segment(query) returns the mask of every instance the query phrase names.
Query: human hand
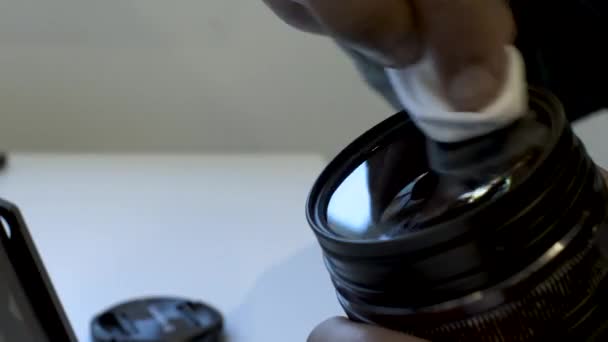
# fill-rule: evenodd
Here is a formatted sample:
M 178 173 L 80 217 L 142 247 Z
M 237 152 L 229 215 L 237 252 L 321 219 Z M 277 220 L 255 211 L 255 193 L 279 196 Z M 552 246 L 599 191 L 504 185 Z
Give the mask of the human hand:
M 482 108 L 492 100 L 500 90 L 506 71 L 506 57 L 503 46 L 513 43 L 515 24 L 505 0 L 272 0 L 264 0 L 276 14 L 289 24 L 301 30 L 327 35 L 366 55 L 384 66 L 402 68 L 414 63 L 427 54 L 433 61 L 443 82 L 446 96 L 458 110 L 473 111 Z
M 378 327 L 361 324 L 352 322 L 344 318 L 333 318 L 326 321 L 315 328 L 307 340 L 309 342 L 426 342 L 417 338 L 411 337 L 401 333 L 395 332 Z

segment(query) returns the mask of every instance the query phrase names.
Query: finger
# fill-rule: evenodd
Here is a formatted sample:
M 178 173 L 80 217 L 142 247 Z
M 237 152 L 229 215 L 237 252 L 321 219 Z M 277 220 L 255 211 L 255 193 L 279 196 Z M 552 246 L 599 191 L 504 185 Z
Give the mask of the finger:
M 354 323 L 344 318 L 333 318 L 321 324 L 312 332 L 307 341 L 310 342 L 376 342 L 380 341 L 385 342 L 423 342 L 422 340 L 405 335 L 400 333 L 387 330 L 377 327 Z
M 510 44 L 514 36 L 514 22 L 509 9 L 504 0 L 412 0 L 419 17 L 424 37 L 444 84 L 447 96 L 458 109 L 469 111 L 479 110 L 489 103 L 499 92 L 505 77 L 507 62 L 507 57 L 504 49 L 505 45 Z
M 288 24 L 300 30 L 312 33 L 323 33 L 321 26 L 308 10 L 307 8 L 300 4 L 291 0 L 263 0 L 272 11 L 280 18 Z
M 399 67 L 407 66 L 417 60 L 421 54 L 420 41 L 416 31 L 416 24 L 412 9 L 408 1 L 404 0 L 297 0 L 309 9 L 312 14 L 328 33 L 337 39 L 386 66 Z

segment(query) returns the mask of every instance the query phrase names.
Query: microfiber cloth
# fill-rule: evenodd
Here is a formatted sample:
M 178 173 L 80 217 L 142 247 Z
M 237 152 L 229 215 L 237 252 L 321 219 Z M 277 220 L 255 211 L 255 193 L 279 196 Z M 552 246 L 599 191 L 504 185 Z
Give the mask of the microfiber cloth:
M 428 137 L 438 142 L 447 143 L 453 143 L 460 142 L 484 135 L 505 127 L 522 117 L 527 113 L 528 104 L 525 66 L 521 53 L 514 47 L 510 46 L 505 48 L 508 58 L 507 73 L 503 87 L 495 99 L 483 109 L 478 112 L 463 112 L 455 111 L 442 93 L 439 78 L 430 58 L 425 58 L 416 64 L 403 69 L 385 69 L 390 81 L 401 103 L 409 113 L 412 120 L 424 133 Z

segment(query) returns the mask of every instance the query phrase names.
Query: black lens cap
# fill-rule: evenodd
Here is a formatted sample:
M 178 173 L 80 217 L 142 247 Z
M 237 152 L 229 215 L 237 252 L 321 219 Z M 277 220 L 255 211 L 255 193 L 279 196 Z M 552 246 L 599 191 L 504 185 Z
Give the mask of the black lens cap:
M 91 322 L 92 337 L 94 342 L 188 342 L 192 341 L 205 342 L 215 342 L 220 340 L 223 322 L 221 314 L 215 309 L 203 303 L 184 299 L 159 297 L 134 300 L 117 305 L 96 316 Z

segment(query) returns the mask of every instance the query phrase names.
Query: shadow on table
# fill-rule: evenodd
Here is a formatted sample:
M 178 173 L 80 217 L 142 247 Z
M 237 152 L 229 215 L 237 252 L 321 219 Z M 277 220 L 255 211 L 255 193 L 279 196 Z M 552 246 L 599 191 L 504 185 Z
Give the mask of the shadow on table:
M 334 290 L 322 260 L 321 250 L 318 246 L 314 245 L 300 251 L 294 255 L 270 269 L 258 278 L 255 285 L 245 298 L 240 306 L 232 312 L 225 314 L 226 333 L 225 342 L 245 341 L 305 341 L 310 331 L 319 323 L 327 318 L 343 313 L 336 299 Z

